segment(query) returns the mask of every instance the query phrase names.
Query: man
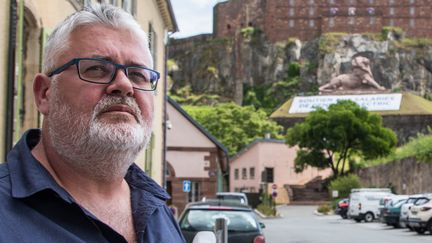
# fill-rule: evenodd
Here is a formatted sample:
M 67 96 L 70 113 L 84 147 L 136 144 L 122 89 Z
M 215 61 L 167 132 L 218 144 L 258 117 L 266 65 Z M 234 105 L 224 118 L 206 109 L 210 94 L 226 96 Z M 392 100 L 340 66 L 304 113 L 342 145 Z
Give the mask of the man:
M 153 94 L 160 74 L 151 69 L 153 65 L 146 36 L 132 16 L 120 9 L 109 5 L 94 5 L 69 17 L 55 29 L 47 43 L 44 59 L 44 72 L 35 76 L 33 89 L 38 110 L 44 115 L 42 130 L 28 130 L 8 155 L 6 163 L 0 166 L 0 242 L 159 242 L 170 243 L 185 242 L 180 230 L 165 202 L 168 194 L 132 162 L 149 141 L 153 117 Z

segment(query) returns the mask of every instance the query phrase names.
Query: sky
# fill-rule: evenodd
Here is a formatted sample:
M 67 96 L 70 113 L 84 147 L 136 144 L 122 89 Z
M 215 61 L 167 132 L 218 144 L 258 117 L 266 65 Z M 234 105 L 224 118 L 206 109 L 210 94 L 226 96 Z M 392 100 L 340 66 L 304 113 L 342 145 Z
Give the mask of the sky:
M 179 30 L 180 31 L 175 33 L 170 37 L 178 38 L 182 38 L 204 33 L 212 33 L 213 27 L 213 8 L 215 4 L 223 1 L 219 0 L 171 0 L 171 2 Z

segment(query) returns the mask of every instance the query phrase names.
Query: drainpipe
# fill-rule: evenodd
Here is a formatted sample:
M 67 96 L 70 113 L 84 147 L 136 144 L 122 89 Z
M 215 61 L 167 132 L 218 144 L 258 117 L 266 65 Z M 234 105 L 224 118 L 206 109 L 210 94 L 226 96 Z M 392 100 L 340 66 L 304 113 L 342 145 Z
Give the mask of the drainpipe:
M 4 161 L 6 161 L 8 151 L 10 151 L 12 147 L 13 140 L 12 135 L 13 137 L 14 101 L 14 92 L 15 70 L 15 58 L 16 40 L 16 36 L 17 18 L 18 20 L 17 11 L 17 4 L 16 0 L 10 0 L 9 30 L 8 52 L 8 56 L 7 81 L 6 108 L 5 125 L 5 132 L 4 143 L 5 147 L 4 156 Z

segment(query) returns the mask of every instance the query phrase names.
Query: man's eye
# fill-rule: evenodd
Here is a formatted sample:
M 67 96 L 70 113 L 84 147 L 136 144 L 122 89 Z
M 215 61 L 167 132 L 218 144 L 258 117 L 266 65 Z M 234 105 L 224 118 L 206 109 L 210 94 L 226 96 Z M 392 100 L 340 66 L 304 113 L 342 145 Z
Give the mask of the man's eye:
M 133 82 L 140 83 L 145 82 L 149 82 L 148 74 L 147 76 L 145 73 L 138 71 L 133 71 L 128 73 L 129 77 Z

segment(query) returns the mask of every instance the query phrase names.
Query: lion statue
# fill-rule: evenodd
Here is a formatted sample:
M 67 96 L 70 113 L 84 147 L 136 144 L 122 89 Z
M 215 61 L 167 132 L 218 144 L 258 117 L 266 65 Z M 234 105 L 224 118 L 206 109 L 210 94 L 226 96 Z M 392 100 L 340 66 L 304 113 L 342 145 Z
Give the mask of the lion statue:
M 342 91 L 367 90 L 372 90 L 383 91 L 386 89 L 377 83 L 374 79 L 371 71 L 370 64 L 370 60 L 367 58 L 362 56 L 358 56 L 352 59 L 352 72 L 347 74 L 342 74 L 335 77 L 330 80 L 330 82 L 319 87 L 319 91 L 323 93 Z

